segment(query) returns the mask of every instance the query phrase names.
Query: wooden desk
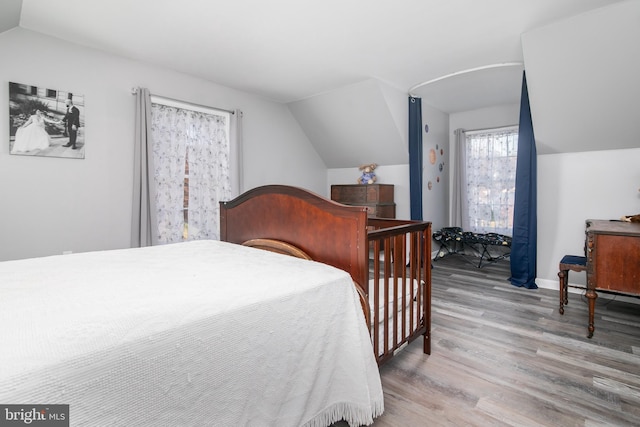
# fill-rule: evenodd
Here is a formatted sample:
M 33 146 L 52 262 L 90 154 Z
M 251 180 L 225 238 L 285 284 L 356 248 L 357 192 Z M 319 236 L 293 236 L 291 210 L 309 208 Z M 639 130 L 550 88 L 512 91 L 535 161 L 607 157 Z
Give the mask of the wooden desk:
M 589 305 L 589 315 L 588 338 L 593 337 L 595 302 L 597 295 L 596 290 L 605 290 L 632 296 L 640 296 L 640 223 L 631 223 L 618 221 L 600 220 L 586 220 L 587 288 L 586 295 Z

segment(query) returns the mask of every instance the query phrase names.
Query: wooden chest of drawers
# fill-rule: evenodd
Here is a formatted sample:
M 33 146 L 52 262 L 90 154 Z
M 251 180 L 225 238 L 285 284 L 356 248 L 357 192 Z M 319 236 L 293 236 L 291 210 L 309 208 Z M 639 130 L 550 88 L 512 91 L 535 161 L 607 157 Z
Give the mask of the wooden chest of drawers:
M 395 218 L 394 186 L 390 184 L 355 184 L 351 185 L 331 185 L 331 199 L 342 204 L 361 206 L 367 207 L 369 216 L 373 216 L 383 218 Z

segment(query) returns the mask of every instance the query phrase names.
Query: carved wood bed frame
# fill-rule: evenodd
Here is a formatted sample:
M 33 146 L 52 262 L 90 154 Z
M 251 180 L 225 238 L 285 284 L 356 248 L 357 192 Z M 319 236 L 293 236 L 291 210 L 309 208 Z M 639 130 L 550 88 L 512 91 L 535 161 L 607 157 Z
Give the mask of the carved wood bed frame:
M 424 336 L 424 352 L 430 354 L 431 304 L 431 222 L 368 218 L 366 208 L 342 205 L 300 188 L 281 185 L 271 185 L 251 189 L 233 200 L 220 203 L 220 238 L 224 241 L 252 246 L 322 262 L 347 271 L 355 282 L 371 334 L 377 362 L 382 365 L 402 346 L 420 336 Z

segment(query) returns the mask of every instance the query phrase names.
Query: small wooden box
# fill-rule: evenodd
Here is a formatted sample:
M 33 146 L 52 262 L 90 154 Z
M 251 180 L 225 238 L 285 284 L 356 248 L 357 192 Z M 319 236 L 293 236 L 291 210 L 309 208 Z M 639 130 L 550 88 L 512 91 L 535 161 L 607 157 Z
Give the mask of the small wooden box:
M 331 185 L 331 199 L 335 201 L 343 204 L 359 206 L 366 206 L 369 216 L 373 216 L 383 218 L 395 218 L 394 186 L 390 184 L 354 184 L 350 185 Z

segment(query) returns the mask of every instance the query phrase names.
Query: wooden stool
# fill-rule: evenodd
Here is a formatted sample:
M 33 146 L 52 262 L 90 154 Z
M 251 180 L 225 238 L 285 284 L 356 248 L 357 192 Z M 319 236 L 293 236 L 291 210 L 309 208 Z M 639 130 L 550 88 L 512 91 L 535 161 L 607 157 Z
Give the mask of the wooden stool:
M 559 274 L 558 272 L 559 280 L 559 313 L 564 314 L 564 305 L 568 305 L 568 272 L 569 270 L 577 272 L 586 271 L 587 267 L 586 265 L 587 261 L 586 257 L 582 256 L 565 255 L 559 263 Z

